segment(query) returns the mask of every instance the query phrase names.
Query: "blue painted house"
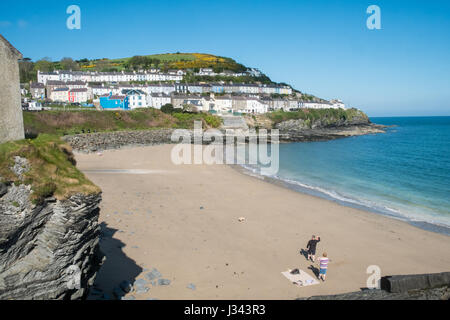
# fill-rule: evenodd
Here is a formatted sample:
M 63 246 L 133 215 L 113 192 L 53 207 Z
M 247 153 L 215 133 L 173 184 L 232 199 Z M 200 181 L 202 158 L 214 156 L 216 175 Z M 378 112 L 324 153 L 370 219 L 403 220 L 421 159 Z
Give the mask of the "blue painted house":
M 217 93 L 224 93 L 224 89 L 225 90 L 223 85 L 221 84 L 212 84 L 212 92 Z
M 128 110 L 129 108 L 129 103 L 128 96 L 124 95 L 112 95 L 112 92 L 108 95 L 102 96 L 98 99 L 100 99 L 100 106 L 104 109 L 119 109 Z

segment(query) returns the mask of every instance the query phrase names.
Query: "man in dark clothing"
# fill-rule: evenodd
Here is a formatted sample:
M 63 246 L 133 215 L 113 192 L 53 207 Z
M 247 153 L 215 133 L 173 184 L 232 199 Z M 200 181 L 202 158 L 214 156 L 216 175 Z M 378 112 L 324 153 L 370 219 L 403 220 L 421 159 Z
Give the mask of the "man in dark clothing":
M 307 245 L 308 253 L 308 258 L 309 260 L 310 258 L 313 263 L 315 259 L 316 249 L 317 243 L 320 242 L 320 237 L 317 238 L 317 240 L 315 235 L 313 235 L 311 241 L 310 239 Z M 312 256 L 312 259 L 311 258 Z

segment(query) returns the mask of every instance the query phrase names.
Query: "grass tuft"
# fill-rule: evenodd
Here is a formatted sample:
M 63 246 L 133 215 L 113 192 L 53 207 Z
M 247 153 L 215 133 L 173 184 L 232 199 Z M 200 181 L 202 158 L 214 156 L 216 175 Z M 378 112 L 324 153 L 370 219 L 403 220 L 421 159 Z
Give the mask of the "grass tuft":
M 31 200 L 36 204 L 40 203 L 46 198 L 52 196 L 60 200 L 66 199 L 73 195 L 78 193 L 87 194 L 95 194 L 102 191 L 90 181 L 74 166 L 75 162 L 70 146 L 66 145 L 58 136 L 43 134 L 33 140 L 27 139 L 0 144 L 0 175 L 3 181 L 17 185 L 23 184 L 30 185 L 32 190 Z M 11 168 L 14 164 L 14 156 L 19 156 L 27 159 L 30 166 L 30 170 L 23 174 L 23 181 L 12 172 Z

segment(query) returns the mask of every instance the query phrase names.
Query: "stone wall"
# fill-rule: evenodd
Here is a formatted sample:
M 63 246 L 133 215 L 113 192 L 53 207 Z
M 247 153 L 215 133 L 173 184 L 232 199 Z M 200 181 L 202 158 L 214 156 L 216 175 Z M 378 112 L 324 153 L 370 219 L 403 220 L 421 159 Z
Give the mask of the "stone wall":
M 23 57 L 9 42 L 0 35 L 0 143 L 13 140 L 24 139 L 24 131 L 23 118 L 21 106 L 20 84 L 18 60 Z

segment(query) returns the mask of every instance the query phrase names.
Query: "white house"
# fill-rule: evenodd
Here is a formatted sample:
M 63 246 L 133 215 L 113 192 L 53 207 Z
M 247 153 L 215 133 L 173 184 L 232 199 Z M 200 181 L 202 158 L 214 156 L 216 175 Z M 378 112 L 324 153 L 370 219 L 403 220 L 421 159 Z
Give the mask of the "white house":
M 268 111 L 269 105 L 265 102 L 256 98 L 247 98 L 247 103 L 246 108 L 244 112 L 247 113 L 253 113 L 258 114 L 267 113 Z
M 330 102 L 332 106 L 332 108 L 339 108 L 346 109 L 346 105 L 340 100 L 336 99 L 332 100 Z
M 233 102 L 230 96 L 218 96 L 214 98 L 215 106 L 215 110 L 219 112 L 223 112 L 224 113 L 229 111 L 233 109 Z
M 197 75 L 204 76 L 213 76 L 217 75 L 213 70 L 212 68 L 200 68 L 198 73 L 197 74 Z
M 171 97 L 168 95 L 164 93 L 152 93 L 148 95 L 147 96 L 147 102 L 148 106 L 154 108 L 159 109 L 163 106 L 171 103 Z
M 146 108 L 148 106 L 147 102 L 147 98 L 146 94 L 142 91 L 133 89 L 129 90 L 124 89 L 123 91 L 122 89 L 122 94 L 127 96 L 128 98 L 128 105 L 130 109 L 142 108 Z
M 70 89 L 66 87 L 62 87 L 64 88 L 57 88 L 51 91 L 49 96 L 50 100 L 54 101 L 55 102 L 68 102 L 69 100 L 69 91 Z
M 330 103 L 326 102 L 306 102 L 300 101 L 299 103 L 299 107 L 302 108 L 321 109 L 333 108 L 332 107 L 332 105 Z

